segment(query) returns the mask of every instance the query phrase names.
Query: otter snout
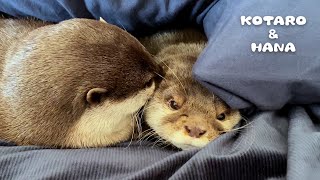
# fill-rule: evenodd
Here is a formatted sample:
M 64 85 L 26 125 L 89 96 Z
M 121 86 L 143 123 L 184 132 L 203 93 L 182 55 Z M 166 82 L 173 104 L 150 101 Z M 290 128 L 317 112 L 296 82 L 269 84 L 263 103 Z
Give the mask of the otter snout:
M 189 126 L 185 125 L 184 127 L 186 131 L 190 137 L 198 138 L 205 134 L 207 131 L 195 126 Z
M 196 115 L 185 116 L 179 117 L 176 121 L 176 125 L 179 125 L 179 121 L 181 123 L 180 125 L 180 129 L 183 133 L 186 137 L 187 136 L 192 139 L 196 139 L 207 138 L 210 136 L 218 136 L 221 129 L 221 125 L 218 124 L 213 121 L 209 118 L 207 118 L 203 115 L 198 114 Z

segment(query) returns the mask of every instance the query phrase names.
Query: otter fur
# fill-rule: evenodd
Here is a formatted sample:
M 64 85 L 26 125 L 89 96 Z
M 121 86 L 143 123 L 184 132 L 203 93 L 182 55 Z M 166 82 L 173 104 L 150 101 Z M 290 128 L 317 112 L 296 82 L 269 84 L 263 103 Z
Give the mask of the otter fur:
M 150 52 L 155 55 L 156 62 L 161 65 L 164 70 L 163 80 L 160 84 L 155 93 L 146 106 L 144 112 L 144 117 L 146 122 L 157 135 L 166 142 L 182 149 L 199 148 L 203 147 L 223 133 L 230 131 L 240 121 L 241 116 L 238 110 L 229 107 L 218 97 L 210 92 L 192 77 L 192 69 L 193 65 L 205 47 L 207 40 L 203 33 L 195 29 L 184 29 L 159 33 L 148 37 L 142 38 L 141 41 Z
M 140 109 L 154 93 L 155 87 L 154 77 L 162 70 L 154 61 L 152 57 L 136 38 L 116 26 L 95 20 L 83 19 L 73 19 L 54 24 L 31 20 L 0 19 L 0 132 L 0 139 L 14 142 L 20 145 L 37 145 L 53 147 L 79 148 L 88 147 L 98 147 L 110 145 L 127 140 L 131 137 L 133 126 L 132 115 Z

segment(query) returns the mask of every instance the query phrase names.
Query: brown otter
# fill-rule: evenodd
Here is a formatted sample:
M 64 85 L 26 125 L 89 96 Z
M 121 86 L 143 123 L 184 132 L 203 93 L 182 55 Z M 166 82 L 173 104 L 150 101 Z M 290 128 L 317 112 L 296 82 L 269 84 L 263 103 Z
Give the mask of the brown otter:
M 186 149 L 197 147 L 203 147 L 222 133 L 229 131 L 240 121 L 241 117 L 239 111 L 231 109 L 220 99 L 211 93 L 196 81 L 192 76 L 192 67 L 199 55 L 205 47 L 206 43 L 206 37 L 199 31 L 191 29 L 160 33 L 150 37 L 142 38 L 141 41 L 149 51 L 153 53 L 157 62 L 162 66 L 165 72 L 164 79 L 160 84 L 153 97 L 146 106 L 144 112 L 144 116 L 147 123 L 161 138 L 179 148 Z
M 155 83 L 154 78 L 161 70 L 152 57 L 135 37 L 115 26 L 94 20 L 84 19 L 72 19 L 56 24 L 52 24 L 29 20 L 0 19 L 0 70 L 1 74 L 0 81 L 0 139 L 12 141 L 20 145 L 39 145 L 55 147 L 66 147 L 73 148 L 106 146 L 129 139 L 132 132 L 133 123 L 131 115 L 140 109 L 152 95 L 155 89 Z

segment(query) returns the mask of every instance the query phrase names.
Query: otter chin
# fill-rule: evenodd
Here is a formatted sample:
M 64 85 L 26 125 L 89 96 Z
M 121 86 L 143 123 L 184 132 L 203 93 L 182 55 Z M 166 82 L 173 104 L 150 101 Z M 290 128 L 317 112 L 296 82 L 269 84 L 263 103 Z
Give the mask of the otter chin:
M 150 127 L 163 139 L 167 142 L 175 146 L 184 150 L 188 149 L 205 147 L 210 142 L 218 137 L 222 134 L 232 130 L 234 126 L 238 124 L 241 119 L 241 116 L 238 110 L 232 109 L 218 97 L 210 92 L 192 77 L 192 67 L 200 54 L 203 50 L 206 44 L 206 38 L 202 33 L 191 29 L 177 31 L 167 32 L 154 35 L 141 40 L 150 51 L 154 53 L 156 61 L 161 65 L 164 70 L 164 75 L 163 79 L 156 90 L 154 96 L 150 99 L 145 108 L 144 115 L 145 120 Z
M 135 124 L 132 117 L 148 100 L 154 94 L 156 83 L 155 78 L 157 74 L 161 74 L 161 67 L 155 63 L 153 58 L 139 41 L 128 33 L 117 27 L 100 21 L 85 19 L 75 19 L 67 20 L 57 24 L 44 23 L 39 21 L 4 19 L 0 19 L 0 128 L 0 139 L 14 142 L 20 145 L 37 145 L 53 147 L 75 148 L 107 146 L 130 139 L 132 135 L 132 130 Z

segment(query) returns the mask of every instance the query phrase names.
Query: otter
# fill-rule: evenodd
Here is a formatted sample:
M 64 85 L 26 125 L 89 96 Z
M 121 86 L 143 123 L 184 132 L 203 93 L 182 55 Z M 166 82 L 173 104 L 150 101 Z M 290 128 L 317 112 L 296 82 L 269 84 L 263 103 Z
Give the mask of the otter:
M 85 19 L 73 19 L 54 24 L 33 20 L 0 19 L 0 139 L 13 142 L 19 145 L 35 145 L 62 148 L 79 148 L 98 147 L 111 145 L 130 139 L 134 124 L 131 116 L 140 109 L 154 93 L 156 84 L 156 74 L 161 74 L 161 67 L 154 62 L 153 58 L 139 41 L 127 32 L 113 25 L 101 21 Z
M 157 63 L 161 65 L 164 71 L 164 76 L 162 81 L 156 90 L 154 95 L 147 104 L 144 111 L 144 118 L 146 122 L 155 133 L 167 142 L 181 149 L 199 148 L 203 147 L 223 133 L 230 131 L 241 120 L 241 116 L 238 110 L 232 109 L 218 97 L 211 93 L 192 77 L 192 67 L 198 57 L 205 47 L 207 40 L 203 33 L 195 29 L 186 29 L 182 30 L 178 30 L 158 33 L 149 37 L 139 39 L 145 47 L 154 55 Z

